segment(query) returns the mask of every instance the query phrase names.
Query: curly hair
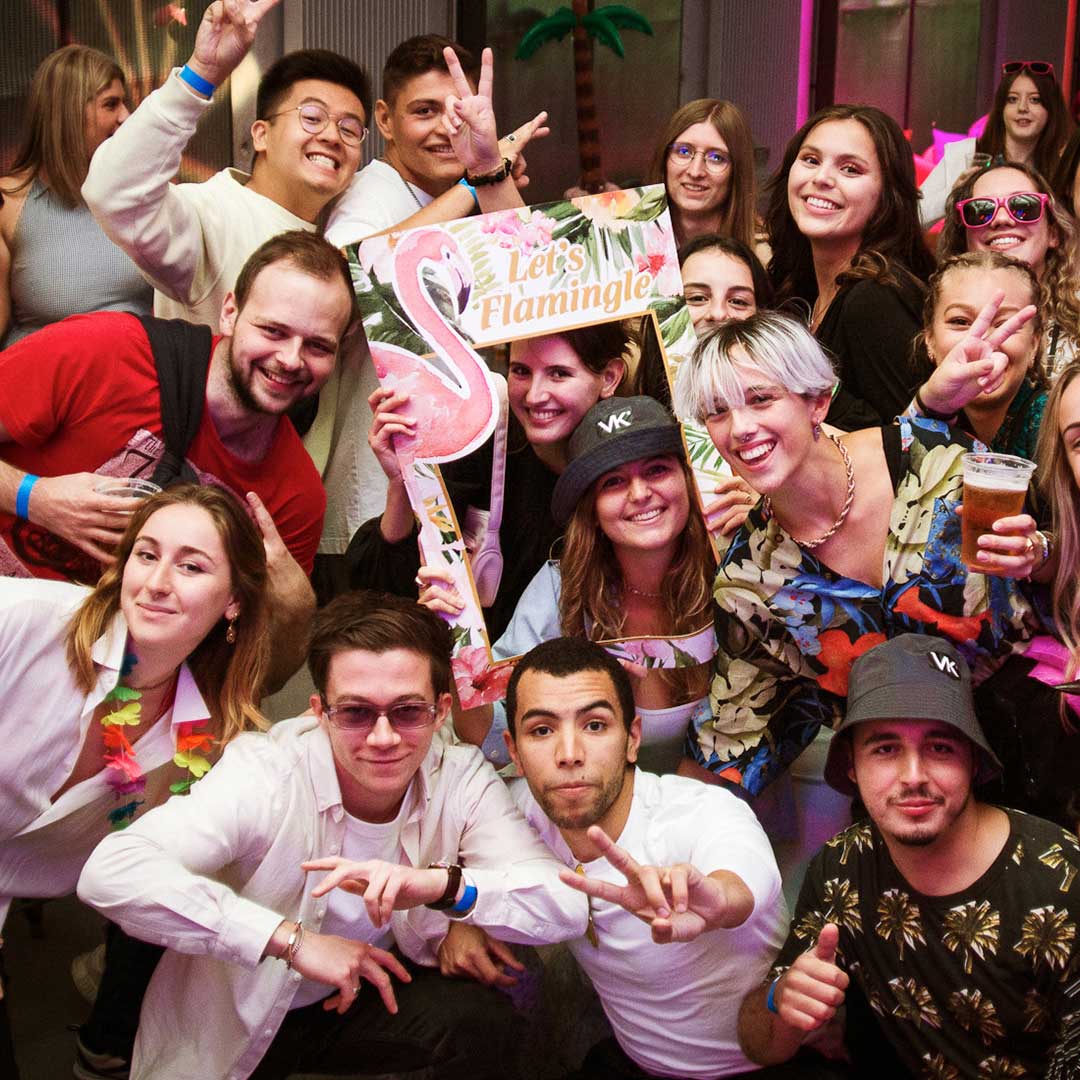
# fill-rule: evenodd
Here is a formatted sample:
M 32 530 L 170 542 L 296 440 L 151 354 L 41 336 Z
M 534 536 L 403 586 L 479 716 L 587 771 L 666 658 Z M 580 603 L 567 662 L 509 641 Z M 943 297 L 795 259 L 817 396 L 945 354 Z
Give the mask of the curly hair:
M 986 167 L 972 169 L 961 175 L 948 197 L 944 222 L 938 246 L 939 260 L 967 251 L 969 229 L 965 227 L 956 206 L 958 202 L 972 196 L 976 182 L 984 175 L 998 169 L 1011 169 L 1021 172 L 1031 181 L 1034 190 L 1050 196 L 1047 208 L 1049 226 L 1057 241 L 1055 246 L 1048 248 L 1044 260 L 1039 307 L 1049 321 L 1055 324 L 1064 335 L 1080 347 L 1080 264 L 1077 253 L 1077 227 L 1075 219 L 1055 198 L 1052 188 L 1040 171 L 1023 163 L 999 160 Z
M 597 486 L 595 482 L 574 510 L 567 527 L 561 565 L 560 624 L 566 636 L 584 636 L 595 641 L 625 637 L 626 616 L 622 572 L 611 541 L 601 529 L 595 513 Z M 715 560 L 703 519 L 691 494 L 688 522 L 680 537 L 677 552 L 664 578 L 662 597 L 668 634 L 676 635 L 694 632 L 710 619 L 711 593 L 710 583 Z M 695 667 L 661 671 L 661 677 L 678 704 L 694 700 L 706 693 L 709 680 L 708 664 Z M 695 490 L 693 474 L 684 458 L 678 459 L 690 494 Z
M 867 277 L 894 286 L 904 277 L 924 281 L 933 270 L 933 261 L 923 241 L 917 210 L 919 196 L 911 148 L 895 120 L 873 106 L 837 104 L 820 109 L 795 134 L 787 145 L 780 165 L 767 184 L 768 202 L 765 218 L 766 230 L 774 253 L 768 268 L 781 300 L 796 298 L 810 301 L 818 294 L 811 245 L 798 229 L 790 208 L 787 189 L 789 173 L 806 139 L 817 126 L 830 121 L 857 120 L 871 137 L 881 171 L 882 187 L 878 205 L 864 233 L 858 251 L 850 266 L 836 278 L 839 285 Z
M 1043 289 L 1037 277 L 1029 265 L 1019 260 L 995 251 L 961 252 L 944 259 L 929 280 L 922 318 L 923 336 L 928 344 L 945 280 L 951 272 L 961 270 L 1008 270 L 1020 275 L 1029 289 L 1030 303 L 1034 303 L 1038 309 L 1030 324 L 1035 337 L 1041 336 L 1043 329 Z M 1048 386 L 1047 374 L 1041 355 L 1033 364 L 1028 377 L 1042 390 Z M 932 366 L 928 357 L 921 356 L 921 350 L 915 349 L 916 364 L 920 378 L 931 374 Z

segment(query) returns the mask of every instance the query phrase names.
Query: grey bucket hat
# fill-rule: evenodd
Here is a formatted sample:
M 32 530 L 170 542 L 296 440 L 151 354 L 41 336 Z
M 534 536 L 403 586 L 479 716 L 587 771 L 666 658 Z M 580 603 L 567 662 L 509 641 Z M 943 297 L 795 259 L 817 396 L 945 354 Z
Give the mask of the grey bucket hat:
M 571 436 L 568 444 L 569 462 L 555 485 L 551 506 L 554 519 L 561 526 L 567 523 L 577 503 L 596 479 L 609 470 L 638 459 L 664 454 L 685 455 L 680 425 L 659 402 L 648 396 L 602 398 L 587 412 Z
M 969 739 L 976 749 L 975 785 L 990 780 L 1002 771 L 1001 763 L 989 745 L 975 715 L 969 666 L 954 645 L 939 637 L 912 633 L 898 636 L 871 649 L 854 662 L 850 672 L 846 715 L 836 729 L 828 754 L 824 776 L 829 785 L 844 794 L 855 795 L 858 789 L 849 776 L 850 760 L 849 740 L 836 738 L 843 732 L 862 722 L 880 719 L 911 719 L 937 721 L 954 727 Z

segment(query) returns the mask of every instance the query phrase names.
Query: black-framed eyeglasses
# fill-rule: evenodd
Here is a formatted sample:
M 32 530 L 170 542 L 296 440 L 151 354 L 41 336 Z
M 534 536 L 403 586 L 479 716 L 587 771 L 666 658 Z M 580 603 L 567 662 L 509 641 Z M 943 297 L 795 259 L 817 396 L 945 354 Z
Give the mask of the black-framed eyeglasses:
M 1027 70 L 1036 75 L 1049 75 L 1054 76 L 1055 72 L 1053 63 L 1045 61 L 1013 60 L 1004 62 L 1001 69 L 1003 75 L 1012 75 Z
M 324 699 L 323 712 L 335 727 L 354 732 L 370 733 L 381 717 L 385 717 L 397 732 L 411 732 L 419 730 L 433 722 L 438 710 L 435 704 L 422 701 L 399 702 L 390 706 L 379 706 L 363 702 L 352 702 L 329 706 Z
M 702 150 L 688 143 L 674 142 L 667 147 L 667 155 L 670 163 L 688 165 L 700 154 L 703 158 L 705 166 L 709 172 L 719 174 L 731 167 L 731 157 L 722 151 L 714 149 Z
M 323 131 L 332 118 L 335 122 L 342 142 L 351 146 L 362 145 L 369 131 L 357 117 L 350 114 L 333 117 L 325 107 L 316 103 L 308 102 L 270 115 L 264 118 L 268 120 L 289 113 L 297 111 L 302 128 L 310 134 L 317 134 Z
M 987 226 L 992 222 L 1000 207 L 1004 207 L 1014 223 L 1021 224 L 1035 224 L 1043 217 L 1044 209 L 1050 198 L 1047 194 L 1035 192 L 1023 192 L 1000 197 L 989 196 L 973 197 L 957 201 L 956 207 L 966 228 L 971 229 L 979 229 Z

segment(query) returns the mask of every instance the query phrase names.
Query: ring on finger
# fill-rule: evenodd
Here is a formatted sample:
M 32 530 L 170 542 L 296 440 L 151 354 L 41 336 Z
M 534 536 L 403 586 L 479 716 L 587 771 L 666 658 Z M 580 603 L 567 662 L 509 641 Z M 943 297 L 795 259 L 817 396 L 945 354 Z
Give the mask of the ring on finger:
M 1034 539 L 1030 536 L 1026 536 L 1025 540 L 1027 547 L 1027 556 L 1034 557 L 1036 550 L 1036 545 Z
M 512 143 L 516 142 L 516 135 L 512 133 L 505 137 L 508 143 Z

